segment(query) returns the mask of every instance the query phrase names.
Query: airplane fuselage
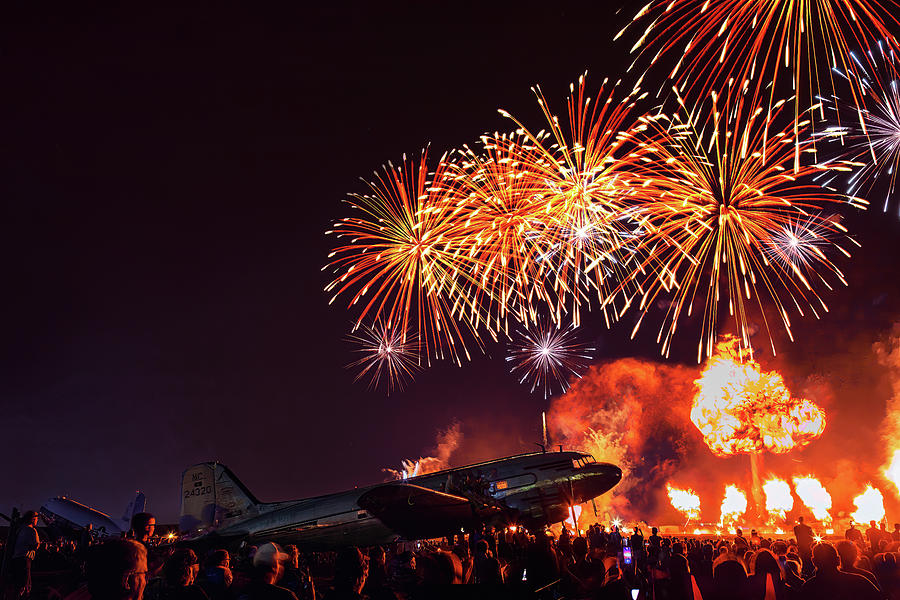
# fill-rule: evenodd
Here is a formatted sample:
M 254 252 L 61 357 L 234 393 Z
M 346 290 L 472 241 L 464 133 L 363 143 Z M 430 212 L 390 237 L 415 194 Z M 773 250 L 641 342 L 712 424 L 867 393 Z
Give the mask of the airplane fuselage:
M 401 482 L 384 483 L 302 500 L 273 503 L 258 503 L 227 469 L 214 463 L 204 463 L 186 471 L 184 476 L 183 503 L 203 504 L 202 496 L 210 496 L 203 510 L 193 510 L 193 515 L 206 515 L 186 524 L 183 516 L 182 529 L 190 529 L 197 534 L 213 531 L 220 536 L 295 544 L 308 549 L 384 544 L 401 538 L 410 539 L 442 536 L 483 523 L 497 525 L 519 524 L 534 528 L 562 521 L 570 515 L 570 507 L 601 495 L 616 485 L 621 478 L 621 470 L 613 464 L 595 462 L 589 454 L 578 452 L 542 452 L 509 457 L 409 478 Z

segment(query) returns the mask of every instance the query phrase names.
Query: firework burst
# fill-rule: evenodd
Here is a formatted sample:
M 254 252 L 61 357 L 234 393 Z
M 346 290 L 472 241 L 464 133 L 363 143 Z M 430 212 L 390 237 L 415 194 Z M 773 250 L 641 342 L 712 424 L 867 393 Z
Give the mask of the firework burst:
M 699 303 L 703 314 L 697 360 L 713 352 L 718 319 L 725 306 L 743 347 L 750 349 L 750 308 L 757 307 L 774 353 L 770 321 L 764 301 L 772 301 L 783 329 L 791 335 L 790 309 L 801 315 L 828 310 L 816 285 L 829 275 L 846 285 L 845 277 L 820 248 L 823 243 L 850 256 L 824 233 L 837 236 L 846 232 L 839 222 L 819 216 L 825 203 L 863 203 L 810 182 L 814 174 L 848 168 L 842 164 L 812 163 L 790 172 L 795 146 L 815 157 L 815 149 L 808 139 L 794 140 L 793 129 L 809 125 L 807 120 L 772 135 L 766 132 L 786 102 L 777 102 L 772 112 L 755 107 L 733 90 L 721 100 L 713 93 L 709 109 L 697 108 L 688 112 L 680 96 L 681 110 L 670 117 L 661 113 L 642 119 L 646 127 L 643 146 L 645 186 L 656 195 L 642 207 L 647 234 L 643 240 L 646 259 L 631 275 L 637 281 L 640 316 L 631 335 L 637 332 L 647 312 L 669 293 L 673 295 L 657 337 L 666 356 L 680 319 L 691 316 Z M 822 244 L 802 247 L 802 261 L 795 255 L 785 254 L 785 260 L 771 260 L 772 249 L 782 247 L 785 231 L 793 232 L 800 222 L 806 232 L 815 232 Z
M 519 383 L 531 382 L 531 393 L 542 387 L 545 399 L 549 396 L 554 385 L 558 385 L 563 392 L 567 390 L 570 377 L 580 377 L 592 358 L 592 353 L 595 349 L 578 342 L 575 328 L 571 325 L 562 329 L 552 324 L 541 324 L 519 333 L 512 344 L 506 360 L 512 365 L 510 371 L 519 377 Z
M 465 145 L 453 162 L 448 163 L 444 176 L 435 180 L 445 197 L 445 211 L 461 226 L 454 243 L 458 251 L 455 256 L 467 278 L 464 284 L 464 293 L 471 310 L 473 327 L 484 326 L 495 339 L 498 333 L 508 336 L 510 323 L 533 323 L 539 305 L 548 305 L 551 301 L 546 280 L 547 270 L 540 258 L 542 254 L 539 241 L 547 227 L 547 211 L 541 195 L 542 189 L 533 175 L 532 166 L 540 161 L 535 147 L 523 134 L 497 134 L 481 138 L 483 152 L 479 154 Z
M 417 347 L 415 337 L 400 329 L 380 321 L 373 326 L 363 324 L 348 336 L 348 340 L 357 345 L 356 351 L 364 355 L 347 366 L 348 369 L 360 369 L 354 380 L 367 379 L 370 390 L 377 388 L 381 382 L 386 382 L 388 396 L 395 389 L 402 390 L 407 380 L 411 380 L 419 367 L 416 352 Z
M 841 76 L 855 78 L 855 85 L 863 90 L 867 98 L 861 121 L 855 123 L 846 118 L 841 119 L 840 114 L 853 107 L 838 99 L 835 104 L 839 117 L 837 122 L 846 122 L 849 126 L 836 128 L 846 143 L 848 153 L 859 167 L 848 180 L 848 193 L 869 196 L 877 182 L 887 181 L 887 188 L 882 209 L 887 212 L 891 199 L 895 194 L 898 168 L 900 168 L 900 90 L 898 86 L 898 65 L 897 52 L 880 41 L 876 48 L 867 53 L 868 60 L 860 61 L 854 53 L 853 58 L 858 70 L 854 74 L 837 71 Z
M 894 50 L 900 46 L 888 27 L 898 25 L 896 0 L 817 0 L 807 1 L 763 0 L 653 0 L 644 6 L 616 38 L 640 23 L 646 26 L 631 50 L 642 55 L 652 54 L 651 67 L 663 56 L 674 56 L 678 58 L 669 75 L 683 94 L 702 98 L 711 90 L 721 90 L 731 82 L 750 90 L 755 100 L 764 100 L 768 109 L 775 108 L 775 89 L 790 89 L 794 95 L 794 119 L 799 120 L 802 113 L 820 96 L 830 96 L 835 90 L 834 69 L 850 73 L 852 83 L 858 82 L 859 67 L 850 54 L 853 47 L 870 49 L 876 40 L 883 39 Z M 850 99 L 859 112 L 865 108 L 864 89 L 854 84 L 850 91 Z M 789 70 L 789 81 L 782 85 L 782 70 Z M 795 148 L 795 170 L 802 152 Z
M 790 219 L 772 233 L 771 237 L 762 249 L 769 261 L 777 264 L 779 268 L 785 271 L 801 271 L 808 277 L 818 277 L 816 269 L 818 263 L 828 260 L 824 253 L 831 245 L 835 230 L 842 230 L 837 217 L 825 217 L 818 214 L 809 214 L 794 219 Z M 824 286 L 828 286 L 827 280 L 819 277 Z
M 429 361 L 432 356 L 440 358 L 449 357 L 457 362 L 470 357 L 465 341 L 478 338 L 466 317 L 477 311 L 475 305 L 466 303 L 461 283 L 468 276 L 459 269 L 461 222 L 431 182 L 443 176 L 446 164 L 442 158 L 435 174 L 430 175 L 427 166 L 427 152 L 423 152 L 419 161 L 408 161 L 405 156 L 400 166 L 387 165 L 369 184 L 372 194 L 351 196 L 350 204 L 360 215 L 339 220 L 329 232 L 343 242 L 329 256 L 336 277 L 324 290 L 333 293 L 330 303 L 343 294 L 351 295 L 349 306 L 362 305 L 357 326 L 367 317 L 383 320 L 386 327 L 401 334 L 404 347 L 408 344 L 407 328 L 411 328 L 419 345 L 419 354 Z
M 539 85 L 533 89 L 544 115 L 549 134 L 531 132 L 517 119 L 506 111 L 499 112 L 515 122 L 521 132 L 531 143 L 535 151 L 524 156 L 531 176 L 540 189 L 546 226 L 539 241 L 543 248 L 543 257 L 551 272 L 547 276 L 557 301 L 554 319 L 559 324 L 568 297 L 570 304 L 568 311 L 575 326 L 579 325 L 582 305 L 589 302 L 588 292 L 593 288 L 601 300 L 606 300 L 618 284 L 632 258 L 637 235 L 631 210 L 641 189 L 629 171 L 631 156 L 627 151 L 630 121 L 636 102 L 646 96 L 637 86 L 625 94 L 617 94 L 618 82 L 612 84 L 606 78 L 593 98 L 587 92 L 585 73 L 570 87 L 565 120 L 554 115 Z M 608 327 L 617 312 L 604 302 L 602 308 Z

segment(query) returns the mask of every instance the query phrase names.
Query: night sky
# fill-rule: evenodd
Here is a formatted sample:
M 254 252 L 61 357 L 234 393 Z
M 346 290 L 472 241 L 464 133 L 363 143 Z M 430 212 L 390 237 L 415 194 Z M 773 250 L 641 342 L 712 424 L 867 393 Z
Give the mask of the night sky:
M 402 393 L 371 392 L 343 367 L 355 358 L 345 338 L 353 315 L 322 292 L 330 273 L 321 271 L 334 239 L 324 234 L 333 220 L 347 215 L 346 193 L 367 191 L 359 178 L 430 143 L 435 155 L 473 141 L 484 131 L 511 128 L 496 112 L 501 107 L 539 125 L 539 111 L 529 88 L 537 82 L 561 106 L 569 85 L 587 68 L 595 79 L 624 76 L 630 44 L 611 40 L 641 3 L 627 4 L 621 15 L 613 2 L 514 4 L 359 5 L 276 8 L 198 4 L 165 10 L 129 8 L 89 12 L 79 7 L 6 7 L 0 21 L 0 147 L 3 277 L 0 382 L 3 469 L 0 510 L 35 508 L 48 497 L 65 494 L 117 515 L 139 488 L 163 523 L 177 520 L 181 470 L 198 461 L 224 461 L 263 501 L 302 497 L 380 481 L 385 468 L 430 452 L 437 431 L 458 420 L 466 440 L 453 460 L 458 464 L 536 448 L 545 398 L 516 383 L 496 345 L 462 369 L 445 363 L 425 371 Z M 823 320 L 798 322 L 795 345 L 779 340 L 779 350 L 807 376 L 821 364 L 840 364 L 849 337 L 861 348 L 889 331 L 900 306 L 895 265 L 898 219 L 876 209 L 846 221 L 864 247 L 842 263 L 852 285 L 828 296 L 832 310 Z M 606 332 L 597 315 L 587 324 L 600 359 L 657 355 L 652 327 L 630 342 L 631 319 Z M 696 337 L 686 332 L 671 361 L 692 362 Z

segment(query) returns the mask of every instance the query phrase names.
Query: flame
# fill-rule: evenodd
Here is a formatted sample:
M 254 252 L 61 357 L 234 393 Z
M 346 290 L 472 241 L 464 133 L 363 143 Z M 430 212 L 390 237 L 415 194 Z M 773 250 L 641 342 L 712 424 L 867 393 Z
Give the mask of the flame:
M 402 459 L 400 470 L 386 468 L 382 470 L 389 475 L 391 479 L 402 480 L 439 471 L 449 467 L 450 457 L 460 445 L 462 436 L 460 423 L 452 423 L 447 429 L 439 431 L 436 436 L 436 445 L 434 451 L 435 456 L 421 457 L 417 460 Z
M 831 522 L 831 517 L 828 511 L 832 506 L 832 499 L 830 495 L 818 480 L 812 476 L 805 476 L 801 477 L 795 476 L 793 480 L 795 491 L 797 495 L 806 507 L 810 509 L 815 519 L 819 521 L 827 524 Z
M 673 507 L 684 515 L 687 521 L 699 519 L 700 515 L 700 498 L 690 489 L 683 490 L 667 484 L 667 488 L 668 496 Z
M 857 509 L 851 516 L 856 522 L 862 523 L 866 523 L 870 521 L 881 521 L 885 516 L 885 511 L 882 492 L 868 483 L 864 492 L 853 499 L 853 502 Z
M 574 505 L 573 510 L 574 510 L 575 518 L 571 517 L 571 509 L 570 512 L 570 516 L 563 522 L 571 529 L 576 529 L 576 521 L 579 519 L 582 512 L 582 505 Z
M 885 471 L 885 477 L 894 484 L 898 491 L 900 491 L 900 448 L 895 450 L 890 464 Z
M 728 528 L 742 515 L 747 511 L 747 498 L 745 494 L 734 485 L 727 485 L 725 491 L 725 495 L 721 507 L 721 515 L 719 523 L 722 526 Z
M 763 483 L 763 490 L 765 494 L 766 510 L 769 514 L 771 520 L 780 519 L 784 519 L 787 512 L 793 508 L 793 499 L 788 483 L 783 480 L 775 477 Z
M 405 480 L 411 477 L 415 477 L 419 475 L 419 472 L 421 461 L 414 461 L 403 459 L 401 463 L 402 468 L 400 472 L 400 479 Z
M 739 347 L 739 339 L 728 335 L 716 347 L 716 351 L 695 383 L 698 390 L 693 401 L 691 420 L 704 436 L 704 441 L 714 453 L 721 456 L 738 453 L 759 453 L 765 451 L 783 453 L 807 444 L 821 435 L 825 427 L 825 413 L 811 401 L 792 397 L 780 374 L 774 371 L 764 372 L 751 356 L 743 356 Z

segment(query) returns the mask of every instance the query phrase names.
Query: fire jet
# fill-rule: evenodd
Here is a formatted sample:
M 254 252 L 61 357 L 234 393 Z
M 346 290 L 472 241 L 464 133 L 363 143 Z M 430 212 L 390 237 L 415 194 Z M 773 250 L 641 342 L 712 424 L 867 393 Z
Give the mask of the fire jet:
M 188 540 L 211 537 L 292 543 L 307 549 L 330 549 L 353 545 L 368 546 L 396 541 L 441 537 L 463 530 L 470 531 L 481 524 L 498 526 L 519 525 L 534 529 L 562 521 L 570 516 L 574 505 L 590 501 L 610 490 L 621 480 L 622 472 L 617 465 L 598 462 L 588 453 L 561 451 L 523 454 L 312 498 L 278 502 L 260 502 L 225 465 L 215 462 L 205 462 L 190 467 L 183 472 L 180 528 Z

